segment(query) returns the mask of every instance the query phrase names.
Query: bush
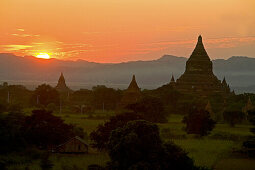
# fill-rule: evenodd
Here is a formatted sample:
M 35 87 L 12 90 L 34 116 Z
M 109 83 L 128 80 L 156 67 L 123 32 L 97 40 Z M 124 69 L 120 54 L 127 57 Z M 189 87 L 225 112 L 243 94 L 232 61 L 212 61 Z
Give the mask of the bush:
M 38 105 L 42 105 L 42 106 L 46 107 L 48 104 L 53 103 L 57 105 L 58 105 L 60 101 L 60 97 L 59 94 L 55 88 L 51 87 L 51 86 L 46 84 L 42 84 L 37 87 L 33 93 L 31 100 L 32 104 L 38 106 Z
M 102 125 L 99 125 L 96 130 L 94 130 L 90 135 L 90 139 L 93 141 L 92 146 L 99 149 L 99 150 L 106 149 L 107 149 L 107 143 L 108 143 L 111 132 L 113 130 L 117 128 L 122 127 L 127 124 L 127 122 L 134 120 L 142 119 L 141 116 L 138 115 L 132 112 L 126 112 L 128 113 L 124 113 L 114 116 L 110 117 L 110 120 L 106 122 Z
M 124 126 L 122 128 L 118 128 L 112 131 L 108 147 L 111 160 L 108 165 L 108 169 L 119 169 L 124 170 L 133 169 L 142 170 L 148 169 L 167 170 L 200 169 L 195 167 L 192 159 L 188 157 L 186 152 L 185 152 L 179 147 L 172 143 L 163 144 L 162 140 L 160 139 L 158 126 L 152 123 L 142 120 L 138 120 L 129 122 Z
M 52 169 L 53 165 L 51 161 L 49 159 L 49 154 L 47 153 L 45 153 L 42 157 L 40 164 L 41 169 L 44 170 L 48 170 Z
M 243 142 L 243 146 L 245 149 L 249 157 L 255 157 L 255 136 L 253 135 L 253 136 L 249 138 L 251 139 L 246 140 L 248 141 Z M 249 120 L 253 126 L 250 130 L 253 134 L 255 134 L 255 110 L 252 110 L 248 112 L 248 116 Z
M 64 122 L 61 118 L 53 115 L 50 111 L 42 110 L 33 110 L 31 116 L 26 117 L 24 129 L 26 133 L 25 135 L 26 137 L 26 141 L 40 148 L 45 149 L 51 146 L 54 146 L 60 144 L 64 142 L 68 139 L 77 135 L 77 136 L 81 135 L 81 130 L 76 128 L 74 128 L 74 126 L 66 124 Z
M 234 124 L 241 123 L 244 117 L 244 113 L 243 113 L 240 111 L 226 111 L 223 113 L 224 121 L 228 123 L 229 123 L 231 127 L 233 127 L 236 125 Z
M 199 134 L 200 136 L 204 136 L 209 134 L 215 126 L 215 121 L 211 119 L 209 114 L 207 111 L 200 109 L 192 108 L 189 112 L 189 114 L 188 115 L 184 117 L 183 122 L 184 123 L 186 124 L 186 128 L 185 129 L 188 134 Z
M 47 110 L 53 112 L 55 111 L 57 107 L 56 106 L 54 103 L 51 103 L 47 105 Z
M 165 113 L 163 105 L 159 98 L 151 97 L 144 97 L 142 100 L 134 104 L 128 105 L 127 108 L 128 109 L 136 113 L 137 114 L 141 115 L 145 120 L 158 123 L 163 123 L 167 122 L 166 113 Z
M 25 120 L 25 116 L 23 114 L 19 113 L 9 113 L 11 114 L 4 115 L 0 114 L 0 139 L 1 143 L 0 148 L 0 154 L 9 152 L 13 151 L 17 151 L 25 147 L 26 145 L 26 143 L 24 137 L 24 132 L 23 128 Z

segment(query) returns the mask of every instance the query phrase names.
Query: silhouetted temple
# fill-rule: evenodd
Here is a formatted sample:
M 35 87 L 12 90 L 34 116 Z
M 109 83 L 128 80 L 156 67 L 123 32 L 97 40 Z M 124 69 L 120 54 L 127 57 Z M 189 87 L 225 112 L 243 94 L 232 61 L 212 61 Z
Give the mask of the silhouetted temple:
M 132 80 L 129 86 L 124 92 L 120 105 L 122 106 L 120 107 L 124 107 L 130 104 L 133 104 L 140 100 L 142 95 L 141 96 L 141 91 L 137 84 L 135 77 L 135 75 L 133 75 Z
M 58 83 L 56 87 L 56 90 L 62 93 L 63 92 L 70 92 L 71 91 L 67 86 L 65 82 L 65 78 L 64 77 L 62 72 L 59 78 Z
M 187 60 L 186 65 L 186 69 L 183 75 L 181 75 L 179 79 L 176 80 L 175 86 L 177 90 L 183 93 L 193 93 L 197 94 L 201 96 L 208 96 L 209 94 L 214 93 L 225 94 L 230 93 L 230 89 L 226 82 L 225 77 L 222 83 L 214 74 L 213 71 L 213 65 L 204 47 L 201 36 L 199 36 L 198 39 L 196 46 L 189 59 Z

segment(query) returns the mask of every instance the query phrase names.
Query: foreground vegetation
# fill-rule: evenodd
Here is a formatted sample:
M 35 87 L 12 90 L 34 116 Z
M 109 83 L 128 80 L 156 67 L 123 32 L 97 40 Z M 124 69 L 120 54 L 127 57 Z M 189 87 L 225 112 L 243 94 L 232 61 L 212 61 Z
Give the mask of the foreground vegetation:
M 241 157 L 233 157 L 233 152 L 240 150 L 242 142 L 249 136 L 253 134 L 249 131 L 252 125 L 246 124 L 241 124 L 231 127 L 227 124 L 217 124 L 210 135 L 205 137 L 199 138 L 195 135 L 187 135 L 184 130 L 184 126 L 185 126 L 182 122 L 182 115 L 172 115 L 168 117 L 168 123 L 164 123 L 158 124 L 160 128 L 161 136 L 165 141 L 170 140 L 188 152 L 188 154 L 194 161 L 196 165 L 201 166 L 205 166 L 210 168 L 223 169 L 230 169 L 234 167 L 230 165 L 235 165 L 229 160 L 234 160 L 240 162 L 237 164 L 245 169 L 251 168 L 250 169 L 254 168 L 255 160 L 250 159 Z M 109 158 L 107 154 L 103 152 L 98 152 L 90 148 L 88 155 L 71 155 L 55 154 L 50 157 L 54 165 L 53 169 L 56 170 L 65 169 L 62 167 L 67 167 L 74 169 L 82 169 L 86 167 L 90 164 L 94 164 L 105 165 Z M 105 121 L 101 119 L 90 119 L 84 118 L 84 115 L 60 115 L 67 123 L 71 122 L 83 128 L 89 133 L 93 130 L 100 124 Z M 39 167 L 38 162 L 34 162 L 33 164 L 30 164 L 31 169 L 38 169 L 35 167 Z M 241 164 L 243 160 L 248 163 Z M 26 166 L 20 165 L 18 169 Z M 228 161 L 221 161 L 226 160 Z
M 183 108 L 177 108 L 171 107 L 166 103 L 162 104 L 158 99 L 165 101 L 174 101 L 172 100 L 165 100 L 161 97 L 157 98 L 153 97 L 132 106 L 131 110 L 140 115 L 143 119 L 157 123 L 160 131 L 160 137 L 165 142 L 173 142 L 187 152 L 189 157 L 193 159 L 196 166 L 205 167 L 215 169 L 255 169 L 254 164 L 254 160 L 239 154 L 243 143 L 248 137 L 253 135 L 250 131 L 251 125 L 246 121 L 241 122 L 242 118 L 235 116 L 228 117 L 228 113 L 223 118 L 232 118 L 224 122 L 222 118 L 218 120 L 218 123 L 209 130 L 209 135 L 187 134 L 187 130 L 186 126 L 183 122 L 183 112 L 179 114 L 168 114 L 172 111 L 183 111 Z M 28 105 L 20 103 L 11 105 L 4 103 L 0 103 L 0 109 L 3 116 L 9 113 L 25 113 L 25 116 L 31 117 L 32 110 L 39 107 L 48 110 L 53 111 L 54 115 L 61 118 L 65 124 L 73 124 L 69 127 L 81 127 L 85 132 L 83 139 L 87 140 L 91 144 L 90 134 L 97 129 L 98 125 L 103 124 L 110 119 L 109 117 L 115 115 L 115 111 L 108 111 L 116 107 L 113 101 L 107 103 L 103 103 L 110 95 L 97 96 L 102 93 L 102 89 L 109 91 L 109 94 L 115 93 L 116 101 L 120 98 L 121 92 L 110 90 L 103 87 L 98 87 L 90 91 L 84 91 L 77 93 L 70 97 L 77 97 L 77 99 L 68 101 L 61 112 L 57 106 L 58 97 L 56 94 L 56 104 L 50 100 L 43 105 L 38 105 L 36 98 L 34 96 L 32 107 L 28 102 L 24 102 Z M 111 160 L 107 153 L 102 151 L 98 151 L 90 147 L 89 154 L 52 154 L 45 160 L 46 164 L 52 165 L 52 169 L 58 170 L 63 169 L 85 169 L 88 165 L 95 164 L 103 166 Z M 10 166 L 7 169 L 41 169 L 42 159 L 45 151 L 37 150 L 32 151 L 16 152 L 1 155 L 0 166 L 2 161 L 8 161 Z M 234 101 L 230 102 L 228 112 L 230 116 L 234 112 L 230 109 L 240 105 L 238 113 L 242 113 L 241 110 L 248 96 L 242 95 L 233 97 Z M 85 103 L 77 103 L 83 97 L 78 95 L 86 93 L 92 94 L 91 102 L 86 105 L 82 105 Z M 230 161 L 239 162 L 238 166 Z M 51 87 L 45 86 L 41 86 L 47 89 L 51 89 Z M 17 101 L 24 101 L 28 99 L 17 99 Z M 89 105 L 93 106 L 92 108 L 84 107 Z M 76 133 L 81 130 L 76 128 Z M 102 111 L 102 100 L 104 108 Z M 27 91 L 23 93 L 32 93 Z M 19 95 L 21 97 L 28 95 Z M 32 95 L 35 96 L 42 96 L 40 95 Z M 25 90 L 21 88 L 22 92 Z

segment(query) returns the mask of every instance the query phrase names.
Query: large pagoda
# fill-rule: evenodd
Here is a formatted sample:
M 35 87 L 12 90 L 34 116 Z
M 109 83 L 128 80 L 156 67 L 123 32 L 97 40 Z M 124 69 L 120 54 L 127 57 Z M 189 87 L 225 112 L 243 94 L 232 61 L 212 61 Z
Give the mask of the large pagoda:
M 180 76 L 180 77 L 176 82 L 176 86 L 175 86 L 177 90 L 183 93 L 190 93 L 197 94 L 201 96 L 207 96 L 210 94 L 214 93 L 225 94 L 230 93 L 230 91 L 229 86 L 226 84 L 225 77 L 222 83 L 214 74 L 213 71 L 213 65 L 204 47 L 202 40 L 202 36 L 200 35 L 197 42 L 196 46 L 190 57 L 187 61 L 186 64 L 186 68 L 184 74 Z

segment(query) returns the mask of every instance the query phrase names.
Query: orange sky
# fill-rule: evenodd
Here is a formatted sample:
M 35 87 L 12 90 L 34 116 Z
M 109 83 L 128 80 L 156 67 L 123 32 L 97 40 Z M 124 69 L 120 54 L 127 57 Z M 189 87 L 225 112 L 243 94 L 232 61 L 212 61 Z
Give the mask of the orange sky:
M 202 34 L 205 46 L 211 58 L 228 58 L 234 55 L 243 55 L 255 57 L 255 0 L 0 0 L 0 53 L 12 53 L 23 56 L 28 55 L 35 55 L 42 52 L 49 53 L 52 57 L 62 59 L 81 59 L 98 62 L 118 62 L 134 60 L 147 60 L 156 59 L 165 54 L 170 54 L 180 56 L 189 57 L 194 47 L 198 35 Z

